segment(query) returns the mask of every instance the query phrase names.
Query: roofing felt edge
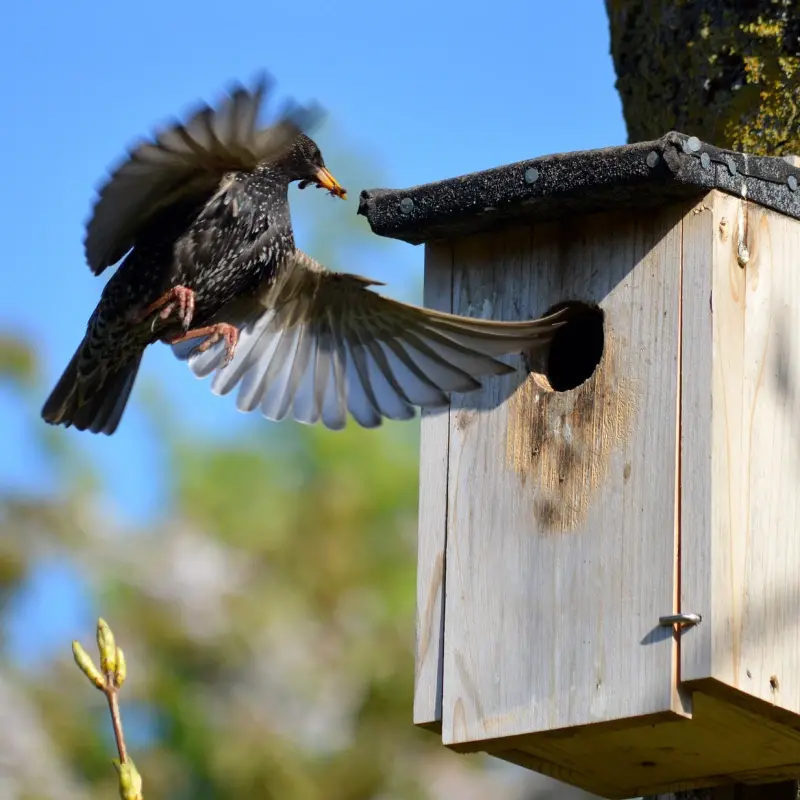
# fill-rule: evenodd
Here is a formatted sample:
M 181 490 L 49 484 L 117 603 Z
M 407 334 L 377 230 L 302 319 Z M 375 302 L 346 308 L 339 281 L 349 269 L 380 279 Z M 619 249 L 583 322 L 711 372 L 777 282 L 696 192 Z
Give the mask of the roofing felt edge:
M 475 173 L 400 190 L 374 189 L 361 191 L 358 214 L 366 217 L 374 234 L 415 244 L 485 231 L 513 221 L 548 221 L 571 215 L 632 208 L 656 207 L 672 200 L 696 197 L 714 188 L 733 194 L 800 220 L 800 170 L 780 157 L 759 157 L 715 147 L 686 134 L 671 131 L 658 140 L 613 147 L 545 156 Z

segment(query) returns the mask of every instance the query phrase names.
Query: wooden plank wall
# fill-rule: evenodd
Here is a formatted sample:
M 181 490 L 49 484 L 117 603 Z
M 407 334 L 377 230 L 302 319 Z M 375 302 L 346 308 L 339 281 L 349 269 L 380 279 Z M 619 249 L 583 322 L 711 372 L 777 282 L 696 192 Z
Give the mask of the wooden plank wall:
M 676 643 L 671 630 L 658 627 L 658 616 L 674 611 L 677 525 L 675 515 L 680 247 L 680 215 L 674 209 L 630 215 L 604 215 L 459 240 L 454 248 L 454 312 L 503 319 L 538 317 L 556 302 L 572 298 L 600 304 L 606 315 L 604 356 L 592 379 L 572 391 L 549 394 L 524 373 L 488 382 L 481 393 L 454 398 L 451 410 L 447 518 L 442 729 L 444 743 L 451 745 L 537 731 L 685 712 L 675 692 Z

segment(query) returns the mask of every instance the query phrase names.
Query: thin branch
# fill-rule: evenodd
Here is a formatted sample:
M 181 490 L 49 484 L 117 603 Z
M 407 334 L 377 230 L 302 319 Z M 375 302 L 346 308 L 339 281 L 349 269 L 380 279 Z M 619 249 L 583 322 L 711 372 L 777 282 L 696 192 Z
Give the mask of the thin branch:
M 100 654 L 100 668 L 97 667 L 91 658 L 77 641 L 73 642 L 72 648 L 76 664 L 86 676 L 106 697 L 110 711 L 119 760 L 112 761 L 118 773 L 121 800 L 143 800 L 141 778 L 132 760 L 128 754 L 124 736 L 118 698 L 119 691 L 125 680 L 127 672 L 125 657 L 121 648 L 117 647 L 113 634 L 106 622 L 101 617 L 98 621 L 97 632 L 97 641 Z
M 113 685 L 113 678 L 104 690 L 109 706 L 115 738 L 121 765 L 128 762 L 127 750 L 123 731 L 118 699 L 118 688 Z

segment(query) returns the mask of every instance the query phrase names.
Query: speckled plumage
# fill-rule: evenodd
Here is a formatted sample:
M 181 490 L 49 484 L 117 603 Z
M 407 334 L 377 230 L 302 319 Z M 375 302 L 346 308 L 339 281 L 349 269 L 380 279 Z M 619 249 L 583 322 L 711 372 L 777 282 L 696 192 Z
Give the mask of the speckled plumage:
M 184 286 L 194 291 L 194 324 L 199 325 L 235 297 L 254 291 L 264 280 L 269 281 L 284 260 L 295 248 L 287 195 L 292 177 L 290 171 L 268 167 L 251 174 L 237 174 L 230 177 L 221 191 L 199 209 L 171 208 L 155 219 L 106 285 L 89 329 L 102 344 L 104 359 L 121 362 L 129 359 L 146 346 L 181 332 L 178 320 L 147 319 L 133 323 L 130 312 L 147 307 L 174 286 Z

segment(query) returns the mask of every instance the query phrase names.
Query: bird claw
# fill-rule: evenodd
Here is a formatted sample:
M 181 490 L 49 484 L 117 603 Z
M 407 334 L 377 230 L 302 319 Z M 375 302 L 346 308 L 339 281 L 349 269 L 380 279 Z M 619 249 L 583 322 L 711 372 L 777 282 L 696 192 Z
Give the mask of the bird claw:
M 168 344 L 177 344 L 192 338 L 207 337 L 205 341 L 196 346 L 192 351 L 192 355 L 204 352 L 222 339 L 225 341 L 226 355 L 223 367 L 228 365 L 234 356 L 239 337 L 239 329 L 235 326 L 228 323 L 217 323 L 217 324 L 196 329 L 169 339 Z
M 202 343 L 196 348 L 196 352 L 200 353 L 205 351 L 215 344 L 221 339 L 225 340 L 226 354 L 223 366 L 227 366 L 233 359 L 239 336 L 239 329 L 236 327 L 227 323 L 220 323 L 212 327 L 213 330 L 208 339 Z
M 194 315 L 195 305 L 195 291 L 183 286 L 175 286 L 136 315 L 134 321 L 140 323 L 147 319 L 156 312 L 160 312 L 152 321 L 150 329 L 154 329 L 159 320 L 165 321 L 176 312 L 184 332 L 189 330 Z

